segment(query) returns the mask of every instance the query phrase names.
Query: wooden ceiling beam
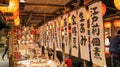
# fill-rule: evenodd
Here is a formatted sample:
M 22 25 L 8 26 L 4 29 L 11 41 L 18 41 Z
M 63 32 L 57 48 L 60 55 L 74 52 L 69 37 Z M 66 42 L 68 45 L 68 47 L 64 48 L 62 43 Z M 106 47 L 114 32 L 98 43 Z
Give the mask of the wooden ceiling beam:
M 54 4 L 46 4 L 34 3 L 25 3 L 25 5 L 35 5 L 44 6 L 53 7 L 57 7 L 64 8 L 64 5 Z
M 40 13 L 32 12 L 33 16 L 57 16 L 55 14 L 47 13 Z M 24 16 L 25 14 L 25 16 L 30 14 L 27 12 L 20 12 L 21 17 L 23 15 Z
M 28 24 L 32 17 L 33 16 L 31 12 L 29 15 L 29 17 L 26 22 L 26 24 Z

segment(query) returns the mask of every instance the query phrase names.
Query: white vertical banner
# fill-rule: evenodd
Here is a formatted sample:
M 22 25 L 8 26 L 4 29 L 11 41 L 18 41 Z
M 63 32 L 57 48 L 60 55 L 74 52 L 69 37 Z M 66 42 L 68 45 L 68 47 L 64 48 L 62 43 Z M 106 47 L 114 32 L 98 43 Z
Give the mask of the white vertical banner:
M 47 24 L 47 38 L 48 48 L 50 45 L 50 26 L 48 22 Z
M 60 50 L 58 48 L 59 43 L 58 45 L 58 32 L 57 34 L 58 30 L 58 22 L 56 18 L 54 21 L 54 34 L 55 44 L 56 50 Z
M 52 34 L 51 39 L 51 47 L 53 50 L 53 46 L 54 36 L 54 21 L 52 21 L 51 24 L 52 27 L 51 32 L 51 36 Z
M 46 25 L 46 45 L 48 48 L 49 44 L 49 28 L 47 23 Z
M 46 38 L 45 31 L 45 26 L 44 24 L 42 30 L 43 28 L 43 37 L 42 35 L 43 39 L 43 44 L 45 48 L 45 36 Z
M 90 61 L 89 52 L 90 51 L 89 48 L 88 37 L 88 33 L 87 22 L 86 15 L 86 11 L 85 7 L 83 7 L 79 9 L 78 12 L 78 18 L 79 16 L 78 21 L 78 26 L 79 30 L 78 28 L 79 32 L 78 30 L 79 34 L 79 39 L 80 51 L 81 55 L 80 53 L 82 59 L 84 59 Z
M 61 20 L 61 17 L 58 17 L 57 20 L 57 37 L 58 43 L 56 47 L 57 48 L 61 51 L 62 51 L 62 43 L 61 30 L 60 24 Z
M 45 43 L 45 47 L 48 47 L 47 40 L 47 24 L 44 25 L 44 29 L 45 33 L 44 31 Z
M 42 26 L 42 46 L 44 46 L 44 26 Z
M 89 6 L 90 20 L 90 37 L 91 51 L 92 62 L 97 65 L 101 66 L 105 66 L 106 64 L 105 60 L 104 45 L 104 31 L 102 30 L 104 30 L 103 26 L 102 11 L 101 4 L 103 3 L 100 1 L 98 2 L 96 2 Z
M 42 25 L 40 28 L 40 45 L 43 45 L 43 37 L 42 39 L 43 34 Z
M 78 57 L 78 47 L 79 49 L 78 44 L 78 34 L 77 21 L 77 15 L 76 11 L 74 11 L 70 13 L 71 21 L 71 27 L 72 33 L 71 31 L 71 36 L 72 40 L 71 38 L 72 50 L 72 56 Z
M 64 26 L 64 41 L 65 53 L 69 54 L 69 43 L 68 40 L 69 42 L 68 38 L 69 40 L 68 32 L 68 14 L 67 14 L 63 16 Z
M 52 42 L 53 38 L 53 31 L 52 33 L 53 29 L 52 31 L 53 27 L 52 22 L 51 20 L 49 23 L 49 29 L 50 33 L 49 40 L 50 38 L 49 44 L 49 48 L 53 49 L 53 40 Z

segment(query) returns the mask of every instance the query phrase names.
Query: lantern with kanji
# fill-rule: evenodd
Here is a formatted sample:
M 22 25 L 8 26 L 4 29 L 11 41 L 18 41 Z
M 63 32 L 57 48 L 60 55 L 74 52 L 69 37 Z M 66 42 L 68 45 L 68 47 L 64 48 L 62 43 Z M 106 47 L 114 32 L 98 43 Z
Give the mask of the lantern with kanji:
M 114 27 L 120 27 L 120 20 L 114 20 Z
M 111 22 L 104 22 L 104 27 L 107 28 L 111 28 Z
M 114 4 L 117 9 L 120 10 L 120 0 L 114 0 Z

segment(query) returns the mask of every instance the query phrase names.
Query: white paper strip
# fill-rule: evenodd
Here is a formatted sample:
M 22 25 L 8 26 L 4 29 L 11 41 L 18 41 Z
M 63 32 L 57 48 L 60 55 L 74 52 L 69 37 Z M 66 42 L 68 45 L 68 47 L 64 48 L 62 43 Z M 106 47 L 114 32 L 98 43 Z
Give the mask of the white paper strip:
M 72 40 L 71 38 L 72 50 L 72 56 L 78 57 L 78 34 L 77 21 L 77 16 L 76 11 L 74 11 L 70 13 L 71 21 L 71 28 L 72 32 L 71 36 Z
M 86 60 L 90 61 L 89 54 L 90 50 L 89 49 L 88 37 L 88 33 L 87 22 L 86 15 L 86 11 L 84 7 L 83 7 L 79 9 L 78 12 L 78 18 L 79 16 L 78 21 L 78 26 L 79 30 L 78 28 L 79 32 L 79 38 L 80 52 L 81 58 Z
M 69 42 L 68 30 L 68 14 L 67 14 L 63 16 L 64 26 L 64 43 L 63 41 L 65 48 L 65 53 L 68 54 L 69 54 L 69 44 L 68 40 Z
M 50 37 L 49 48 L 53 49 L 53 21 L 50 21 L 49 25 L 50 29 Z
M 99 2 L 93 3 L 93 4 L 89 6 L 90 18 L 90 38 L 91 48 L 91 52 L 92 62 L 97 65 L 101 66 L 105 66 L 106 64 L 105 60 L 104 45 L 104 35 L 103 26 L 102 11 L 101 4 L 102 4 L 100 0 Z
M 61 20 L 61 17 L 57 18 L 57 40 L 58 40 L 56 48 L 61 51 L 62 51 L 62 43 L 61 30 L 60 24 Z

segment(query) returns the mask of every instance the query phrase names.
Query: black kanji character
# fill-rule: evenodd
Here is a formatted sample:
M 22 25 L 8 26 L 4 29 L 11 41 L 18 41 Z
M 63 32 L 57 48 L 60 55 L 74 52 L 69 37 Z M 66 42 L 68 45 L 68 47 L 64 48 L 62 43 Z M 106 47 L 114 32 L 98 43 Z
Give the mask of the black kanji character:
M 100 46 L 100 39 L 98 38 L 93 38 L 92 40 L 93 46 Z
M 99 35 L 100 33 L 99 25 L 96 23 L 96 25 L 92 25 L 92 33 L 94 36 L 96 32 L 96 35 Z
M 100 48 L 96 47 L 94 49 L 94 58 L 102 60 L 101 56 L 100 58 L 100 54 L 99 51 L 100 53 Z
M 87 39 L 85 35 L 83 35 L 85 36 L 81 35 L 81 39 L 80 42 L 82 46 L 85 46 L 86 44 Z
M 84 24 L 82 22 L 80 25 L 80 31 L 81 33 L 85 33 L 85 31 Z
M 73 38 L 73 48 L 77 48 L 76 39 L 77 38 Z
M 79 14 L 80 22 L 83 22 L 85 20 L 83 16 L 83 12 L 80 12 Z
M 72 16 L 72 25 L 76 24 L 75 18 L 76 18 L 73 14 Z

